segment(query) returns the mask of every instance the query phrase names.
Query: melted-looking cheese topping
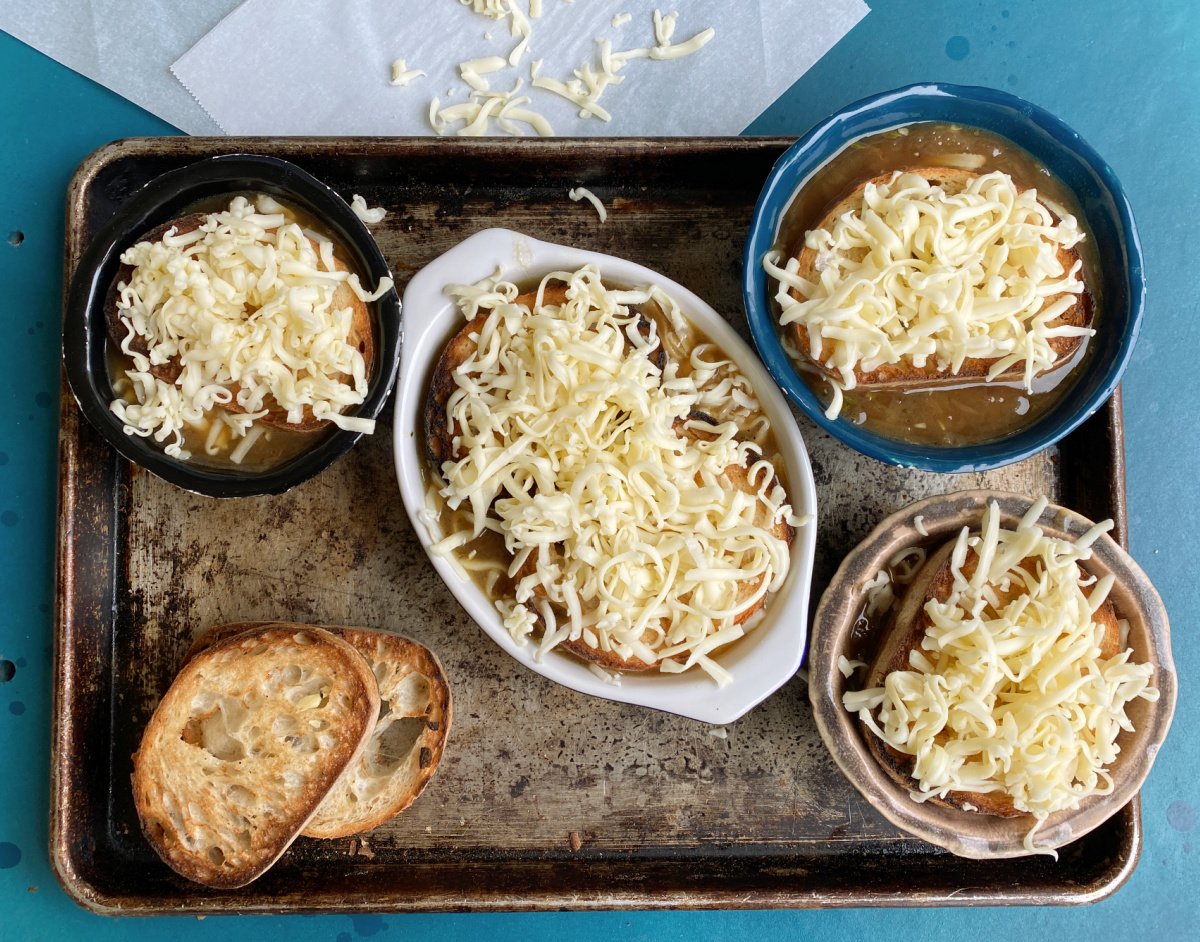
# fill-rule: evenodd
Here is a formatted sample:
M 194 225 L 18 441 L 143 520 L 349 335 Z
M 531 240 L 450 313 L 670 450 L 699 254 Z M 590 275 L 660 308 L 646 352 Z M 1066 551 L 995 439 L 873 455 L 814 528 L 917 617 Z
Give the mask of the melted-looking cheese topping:
M 1003 793 L 1011 797 L 1015 809 L 1036 817 L 1024 844 L 1032 853 L 1034 832 L 1050 814 L 1077 807 L 1087 797 L 1111 793 L 1113 781 L 1106 767 L 1117 758 L 1119 733 L 1133 730 L 1125 708 L 1133 699 L 1157 700 L 1152 665 L 1131 663 L 1131 648 L 1105 659 L 1100 652 L 1105 629 L 1092 618 L 1110 593 L 1113 576 L 1087 577 L 1078 565 L 1091 557 L 1091 544 L 1113 524 L 1106 520 L 1073 543 L 1044 535 L 1036 523 L 1047 503 L 1042 498 L 1013 531 L 1000 528 L 998 507 L 993 503 L 985 514 L 981 534 L 960 533 L 950 559 L 954 585 L 945 601 L 929 600 L 924 609 L 931 623 L 910 658 L 910 670 L 889 672 L 882 687 L 843 694 L 843 702 L 880 740 L 913 759 L 917 801 L 954 792 Z M 963 571 L 971 550 L 977 565 L 969 577 Z
M 125 252 L 120 260 L 134 269 L 129 281 L 118 284 L 117 310 L 127 333 L 120 348 L 134 363 L 125 373 L 135 400 L 115 399 L 110 406 L 127 433 L 166 442 L 165 454 L 184 460 L 191 456 L 182 444 L 187 426 L 204 427 L 211 410 L 234 405 L 242 411 L 222 411 L 219 418 L 238 436 L 248 435 L 271 408 L 286 411 L 288 423 L 301 423 L 306 411 L 343 429 L 371 433 L 375 422 L 340 414 L 342 410 L 364 402 L 368 384 L 362 354 L 349 341 L 354 310 L 335 301 L 340 288 L 347 285 L 362 302 L 375 300 L 392 287 L 391 279 L 383 278 L 374 294 L 362 290 L 357 275 L 338 269 L 331 242 L 314 242 L 274 199 L 235 197 L 226 211 L 210 214 L 196 231 L 178 234 L 172 228 L 157 242 L 142 241 Z M 182 369 L 173 383 L 155 376 L 150 368 L 175 363 Z M 146 354 L 132 348 L 137 337 L 146 343 Z M 247 448 L 234 451 L 239 462 Z
M 692 442 L 682 432 L 690 413 L 722 398 L 740 415 L 758 405 L 744 377 L 708 343 L 693 350 L 690 374 L 682 375 L 673 357 L 661 371 L 654 361 L 661 344 L 656 321 L 645 321 L 632 306 L 655 301 L 671 324 L 684 320 L 673 300 L 659 289 L 611 290 L 592 265 L 578 271 L 553 273 L 542 280 L 533 311 L 514 303 L 520 291 L 511 283 L 490 281 L 447 288 L 468 321 L 486 314 L 475 352 L 452 373 L 456 387 L 446 407 L 459 459 L 442 463 L 446 486 L 439 492 L 449 508 L 470 507 L 474 529 L 445 537 L 432 551 L 447 556 L 487 528 L 501 534 L 512 558 L 506 574 L 517 579 L 516 598 L 496 601 L 509 633 L 523 645 L 541 625 L 537 657 L 568 639 L 675 673 L 698 665 L 723 684 L 730 676 L 708 655 L 751 628 L 734 622 L 782 585 L 789 569 L 788 543 L 773 530 L 779 523 L 804 524 L 794 517 L 774 469 L 757 444 L 739 441 L 737 425 L 692 422 L 712 439 Z M 559 307 L 540 301 L 550 280 L 567 284 L 567 301 Z M 730 466 L 747 467 L 753 494 L 731 486 L 725 474 Z M 760 421 L 753 431 L 764 437 L 770 428 Z
M 884 365 L 905 361 L 919 369 L 930 363 L 956 374 L 966 358 L 991 360 L 988 381 L 1023 364 L 1024 387 L 1032 392 L 1033 377 L 1056 364 L 1052 338 L 1093 335 L 1091 328 L 1050 323 L 1073 307 L 1084 288 L 1078 259 L 1068 272 L 1059 262 L 1059 249 L 1070 249 L 1085 238 L 1074 217 L 1064 212 L 1058 222 L 1032 189 L 1020 192 L 1008 174 L 995 172 L 973 177 L 960 192 L 950 192 L 915 173 L 896 172 L 887 183 L 865 185 L 860 205 L 838 217 L 830 230 L 818 229 L 806 233 L 805 245 L 816 253 L 816 282 L 800 277 L 797 257 L 780 268 L 778 252 L 768 253 L 762 264 L 779 282 L 780 324 L 797 324 L 807 333 L 812 357 L 833 373 L 834 400 L 827 414 L 834 419 L 841 409 L 842 391 L 856 387 L 856 372 L 869 373 Z

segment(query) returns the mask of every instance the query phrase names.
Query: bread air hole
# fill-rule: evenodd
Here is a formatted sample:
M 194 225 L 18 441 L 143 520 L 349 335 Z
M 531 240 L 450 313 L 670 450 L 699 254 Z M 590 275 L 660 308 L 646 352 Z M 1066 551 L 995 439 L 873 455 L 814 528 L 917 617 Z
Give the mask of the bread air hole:
M 271 729 L 274 734 L 281 737 L 293 734 L 298 730 L 298 724 L 296 718 L 290 715 L 280 715 L 273 722 Z
M 233 804 L 243 806 L 253 804 L 255 797 L 251 790 L 241 785 L 235 784 L 231 784 L 226 792 L 226 800 Z
M 412 715 L 423 711 L 430 702 L 432 697 L 429 678 L 419 673 L 414 673 L 405 677 L 397 686 L 390 698 L 395 712 L 405 715 Z
M 300 753 L 309 754 L 313 753 L 317 751 L 317 744 L 311 736 L 305 735 L 290 735 L 285 738 L 285 742 L 295 751 Z
M 286 677 L 281 678 L 284 682 L 285 689 L 281 694 L 288 703 L 300 710 L 310 710 L 322 707 L 326 704 L 329 693 L 335 683 L 330 677 L 320 674 L 309 674 L 305 676 L 308 672 L 302 672 L 302 677 L 297 681 L 288 683 Z
M 159 819 L 153 818 L 148 820 L 146 826 L 150 839 L 155 843 L 161 845 L 165 844 L 166 832 L 165 827 Z
M 424 720 L 414 717 L 396 717 L 378 737 L 378 746 L 368 757 L 368 765 L 372 775 L 386 775 L 391 773 L 407 758 L 422 735 L 425 725 Z
M 224 865 L 225 861 L 225 856 L 220 847 L 213 846 L 208 848 L 206 855 L 210 862 L 215 866 L 219 867 Z
M 206 714 L 191 717 L 182 729 L 181 738 L 186 744 L 202 748 L 219 760 L 225 762 L 235 762 L 245 757 L 245 747 L 239 740 L 230 735 L 223 712 L 219 706 Z

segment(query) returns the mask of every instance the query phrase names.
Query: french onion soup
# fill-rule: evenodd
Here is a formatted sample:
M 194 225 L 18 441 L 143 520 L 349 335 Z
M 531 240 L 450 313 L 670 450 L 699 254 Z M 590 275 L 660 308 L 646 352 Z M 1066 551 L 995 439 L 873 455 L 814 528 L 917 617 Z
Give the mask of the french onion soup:
M 473 577 L 491 598 L 515 642 L 535 645 L 537 658 L 556 648 L 583 659 L 599 672 L 654 669 L 675 674 L 698 666 L 720 684 L 731 679 L 713 655 L 752 630 L 788 573 L 795 518 L 779 470 L 769 422 L 746 378 L 718 348 L 690 325 L 673 299 L 658 287 L 617 288 L 606 285 L 594 265 L 550 274 L 523 294 L 516 284 L 492 279 L 448 288 L 465 320 L 433 369 L 424 417 L 431 476 L 425 515 L 443 536 L 430 550 Z
M 867 587 L 863 621 L 884 637 L 870 664 L 841 658 L 838 666 L 846 678 L 866 669 L 865 688 L 844 693 L 843 706 L 860 718 L 869 747 L 883 769 L 915 798 L 969 812 L 1032 819 L 1024 847 L 1034 854 L 1036 831 L 1051 814 L 1076 808 L 1087 798 L 1111 793 L 1114 781 L 1108 768 L 1120 752 L 1119 736 L 1133 728 L 1127 709 L 1136 699 L 1158 700 L 1151 664 L 1135 663 L 1127 641 L 1129 626 L 1110 598 L 1114 577 L 1089 573 L 1093 542 L 1113 524 L 1104 520 L 1074 542 L 1045 534 L 1037 523 L 1048 502 L 1042 497 L 1013 529 L 1002 528 L 997 504 L 989 504 L 978 532 L 964 526 L 957 538 L 937 547 L 914 547 L 898 553 Z
M 374 327 L 367 305 L 393 287 L 386 278 L 370 293 L 337 254 L 333 242 L 312 228 L 303 215 L 262 194 L 234 197 L 213 212 L 190 212 L 148 233 L 124 253 L 106 310 L 114 394 L 110 407 L 128 434 L 154 439 L 168 456 L 217 467 L 256 470 L 277 465 L 312 445 L 316 434 L 331 428 L 371 433 L 375 422 L 345 414 L 367 397 L 374 355 Z
M 855 141 L 803 183 L 785 213 L 775 248 L 762 262 L 774 280 L 784 344 L 832 418 L 840 417 L 886 436 L 918 444 L 955 446 L 998 440 L 1034 422 L 1066 394 L 1088 353 L 1098 305 L 1093 251 L 1071 195 L 1024 151 L 1004 139 L 977 129 L 933 123 L 912 125 Z

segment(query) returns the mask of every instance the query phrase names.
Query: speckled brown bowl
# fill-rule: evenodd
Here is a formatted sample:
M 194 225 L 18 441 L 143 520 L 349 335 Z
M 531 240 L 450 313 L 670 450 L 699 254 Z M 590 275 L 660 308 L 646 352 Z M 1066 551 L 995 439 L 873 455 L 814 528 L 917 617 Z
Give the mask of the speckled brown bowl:
M 1032 824 L 1032 817 L 1003 818 L 917 802 L 881 768 L 869 750 L 865 736 L 870 735 L 857 718 L 842 707 L 842 694 L 866 681 L 863 669 L 846 681 L 836 665 L 840 655 L 872 663 L 882 632 L 865 627 L 859 616 L 864 606 L 864 586 L 899 549 L 918 545 L 933 549 L 953 539 L 965 524 L 977 530 L 988 502 L 998 501 L 1003 527 L 1015 527 L 1034 502 L 1019 495 L 975 490 L 918 501 L 884 520 L 846 557 L 821 599 L 811 631 L 809 655 L 809 692 L 819 732 L 841 770 L 877 811 L 899 828 L 961 856 L 980 859 L 1027 855 L 1023 842 Z M 1119 737 L 1120 755 L 1110 768 L 1115 787 L 1110 795 L 1084 800 L 1077 809 L 1051 815 L 1035 835 L 1037 848 L 1059 848 L 1096 828 L 1132 799 L 1147 776 L 1169 728 L 1176 702 L 1177 679 L 1171 655 L 1168 618 L 1160 597 L 1141 568 L 1107 535 L 1093 545 L 1093 556 L 1084 566 L 1098 575 L 1112 573 L 1116 579 L 1110 596 L 1119 615 L 1130 622 L 1129 642 L 1135 660 L 1154 664 L 1153 684 L 1161 691 L 1159 701 L 1134 700 L 1127 709 L 1136 731 Z M 1094 524 L 1071 510 L 1050 504 L 1038 522 L 1046 534 L 1075 540 Z M 913 521 L 919 516 L 927 536 L 920 535 Z

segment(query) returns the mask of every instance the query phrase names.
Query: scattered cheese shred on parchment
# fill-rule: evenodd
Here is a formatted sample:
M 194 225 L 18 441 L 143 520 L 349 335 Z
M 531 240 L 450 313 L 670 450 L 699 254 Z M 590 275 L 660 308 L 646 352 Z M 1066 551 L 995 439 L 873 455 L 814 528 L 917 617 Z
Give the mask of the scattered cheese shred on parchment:
M 716 29 L 709 27 L 680 42 L 673 41 L 679 13 L 656 10 L 652 13 L 653 45 L 614 52 L 611 39 L 596 36 L 598 51 L 595 60 L 582 63 L 567 80 L 539 74 L 543 59 L 532 60 L 529 68 L 530 94 L 521 95 L 524 82 L 519 77 L 508 91 L 494 91 L 486 75 L 517 67 L 529 50 L 534 34 L 532 21 L 542 17 L 542 0 L 528 0 L 523 10 L 521 0 L 457 0 L 477 14 L 500 22 L 507 21 L 510 38 L 518 40 L 506 56 L 490 55 L 466 60 L 459 64 L 459 76 L 470 89 L 467 102 L 442 107 L 439 97 L 431 99 L 428 123 L 438 135 L 481 136 L 499 133 L 522 137 L 529 129 L 541 137 L 555 135 L 549 121 L 534 108 L 533 92 L 539 89 L 577 104 L 579 117 L 610 121 L 613 115 L 598 103 L 608 87 L 624 82 L 623 68 L 633 59 L 665 60 L 678 59 L 698 51 L 714 38 Z M 391 85 L 407 85 L 425 72 L 407 69 L 405 61 L 397 59 L 392 66 Z M 614 30 L 633 20 L 629 13 L 617 13 L 610 23 Z M 606 214 L 602 205 L 591 196 L 603 221 Z

